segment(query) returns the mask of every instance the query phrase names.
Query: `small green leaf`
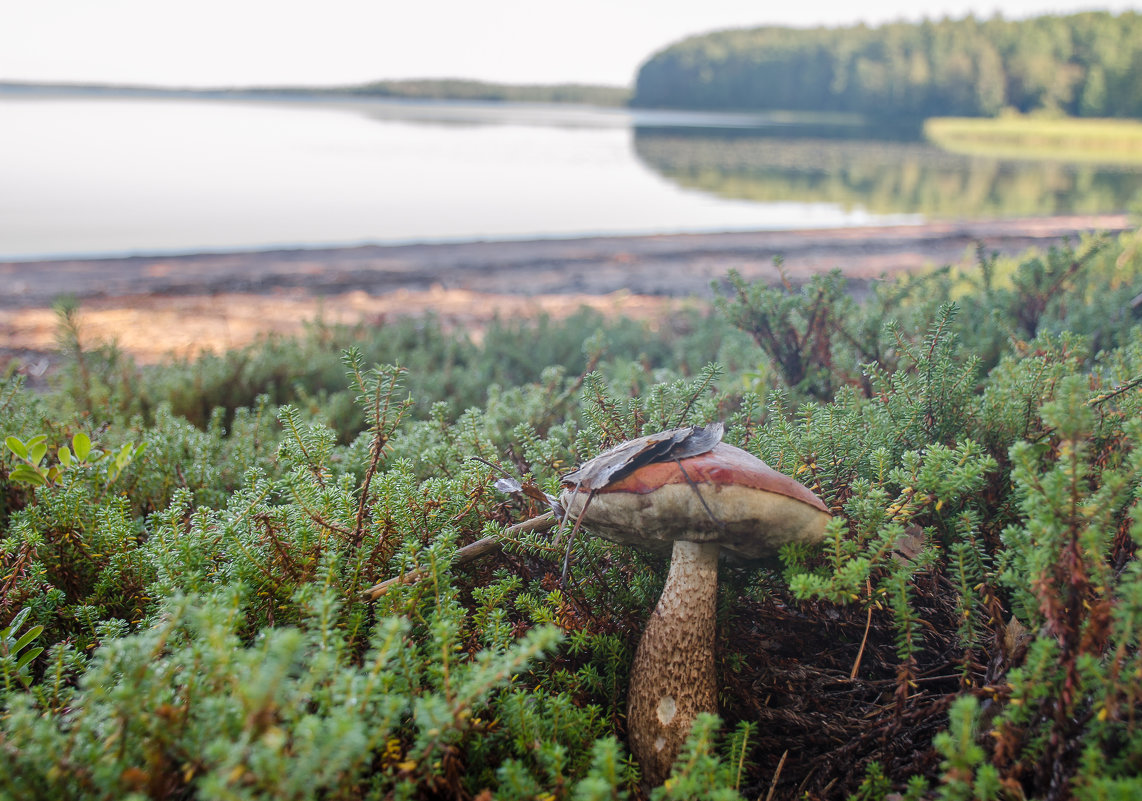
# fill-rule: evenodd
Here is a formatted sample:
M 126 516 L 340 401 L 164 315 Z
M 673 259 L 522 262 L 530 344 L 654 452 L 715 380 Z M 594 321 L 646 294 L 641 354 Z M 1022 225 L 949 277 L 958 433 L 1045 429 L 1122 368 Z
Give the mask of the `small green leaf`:
M 28 458 L 28 451 L 26 445 L 18 438 L 14 436 L 9 436 L 5 438 L 5 443 L 9 450 L 22 460 Z
M 91 440 L 84 432 L 77 432 L 72 439 L 72 447 L 77 458 L 81 461 L 86 461 L 91 450 Z
M 42 653 L 44 649 L 40 646 L 35 648 L 31 649 L 18 659 L 16 666 L 16 670 L 18 671 L 22 670 L 25 666 Z
M 57 453 L 60 464 L 68 468 L 72 462 L 72 456 L 71 452 L 67 446 L 61 446 Z
M 43 625 L 37 625 L 26 632 L 12 647 L 12 652 L 16 653 L 20 651 L 38 637 L 43 632 Z
M 10 474 L 11 480 L 39 486 L 43 486 L 47 484 L 45 476 L 31 466 L 26 464 L 19 464 L 14 467 Z
M 34 445 L 29 444 L 29 459 L 34 465 L 38 465 L 42 461 L 48 450 L 48 447 L 45 442 L 40 441 L 35 443 Z
M 93 463 L 99 460 L 104 456 L 105 456 L 105 452 L 97 448 L 93 448 L 88 454 L 86 461 Z
M 0 631 L 0 639 L 7 639 L 13 633 L 19 629 L 31 611 L 30 607 L 24 607 L 21 611 L 17 613 L 8 626 Z

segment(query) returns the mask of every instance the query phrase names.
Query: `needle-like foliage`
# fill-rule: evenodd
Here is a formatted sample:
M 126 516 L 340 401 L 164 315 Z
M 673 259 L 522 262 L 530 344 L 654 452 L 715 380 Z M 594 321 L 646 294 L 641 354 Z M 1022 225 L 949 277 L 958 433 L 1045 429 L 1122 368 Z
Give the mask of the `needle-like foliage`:
M 657 328 L 584 312 L 567 320 L 498 321 L 478 340 L 428 321 L 347 328 L 315 323 L 304 337 L 141 370 L 116 348 L 86 341 L 80 309 L 61 308 L 61 338 L 68 360 L 46 389 L 33 391 L 11 376 L 0 387 L 0 799 L 572 799 L 1110 799 L 1142 794 L 1142 354 L 1142 326 L 1128 301 L 1142 290 L 1142 261 L 1134 234 L 1116 242 L 1069 243 L 1018 261 L 982 255 L 974 273 L 947 270 L 881 282 L 858 299 L 839 273 L 773 288 L 731 277 L 718 314 L 687 312 Z M 834 513 L 822 548 L 788 547 L 775 564 L 723 564 L 719 591 L 718 688 L 721 718 L 701 718 L 667 783 L 648 791 L 624 749 L 630 659 L 665 578 L 665 561 L 581 532 L 514 525 L 541 515 L 564 474 L 614 444 L 658 429 L 725 422 L 725 437 L 812 488 Z M 491 541 L 482 560 L 462 561 L 461 548 Z

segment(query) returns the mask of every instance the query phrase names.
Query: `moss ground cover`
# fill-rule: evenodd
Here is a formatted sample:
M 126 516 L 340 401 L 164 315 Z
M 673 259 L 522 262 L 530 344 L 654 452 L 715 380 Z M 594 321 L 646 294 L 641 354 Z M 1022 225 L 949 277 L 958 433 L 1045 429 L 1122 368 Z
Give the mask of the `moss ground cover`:
M 799 286 L 757 286 L 730 275 L 717 308 L 647 326 L 584 315 L 565 321 L 500 322 L 477 344 L 425 321 L 371 329 L 315 326 L 306 337 L 140 371 L 112 347 L 88 346 L 73 311 L 61 308 L 61 343 L 70 359 L 49 390 L 32 392 L 13 374 L 0 390 L 0 798 L 796 799 L 1136 798 L 1142 791 L 1142 572 L 1136 554 L 1142 528 L 1142 325 L 1130 301 L 1142 290 L 1142 240 L 1136 232 L 1112 241 L 1070 242 L 1011 263 L 982 254 L 977 269 L 888 280 L 858 304 L 836 274 Z M 787 548 L 776 564 L 723 565 L 719 596 L 719 718 L 701 718 L 666 785 L 643 789 L 625 748 L 625 698 L 631 654 L 665 577 L 665 561 L 582 534 L 571 545 L 570 580 L 560 583 L 565 546 L 552 531 L 505 535 L 510 526 L 545 511 L 530 498 L 497 492 L 498 469 L 554 493 L 560 475 L 613 443 L 656 429 L 724 420 L 728 439 L 810 486 L 835 512 L 823 549 Z M 456 549 L 489 534 L 504 540 L 498 554 L 459 566 Z M 363 589 L 419 568 L 425 576 L 368 601 Z

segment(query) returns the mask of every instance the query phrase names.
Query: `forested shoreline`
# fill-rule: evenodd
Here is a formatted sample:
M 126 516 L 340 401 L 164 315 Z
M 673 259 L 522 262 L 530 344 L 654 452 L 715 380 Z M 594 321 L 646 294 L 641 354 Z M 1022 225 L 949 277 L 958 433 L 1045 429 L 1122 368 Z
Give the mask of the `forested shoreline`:
M 1064 16 L 1044 16 L 1023 20 L 965 18 L 855 27 L 802 29 L 767 27 L 723 31 L 687 38 L 653 55 L 638 72 L 632 106 L 724 110 L 782 110 L 874 113 L 883 118 L 922 118 L 934 116 L 997 116 L 1006 111 L 1059 113 L 1083 117 L 1142 117 L 1142 14 L 1090 12 Z
M 224 87 L 188 90 L 162 87 L 0 83 L 0 91 L 62 91 L 229 96 L 300 95 L 435 100 L 560 103 L 702 110 L 791 111 L 867 114 L 873 108 L 878 120 L 911 121 L 940 116 L 993 117 L 1012 112 L 1119 118 L 1142 117 L 1142 13 L 1085 12 L 1071 15 L 1048 15 L 1019 20 L 967 18 L 806 29 L 772 26 L 718 31 L 688 37 L 650 56 L 638 71 L 633 87 L 574 84 L 505 84 L 455 78 L 380 80 L 353 85 L 320 87 Z

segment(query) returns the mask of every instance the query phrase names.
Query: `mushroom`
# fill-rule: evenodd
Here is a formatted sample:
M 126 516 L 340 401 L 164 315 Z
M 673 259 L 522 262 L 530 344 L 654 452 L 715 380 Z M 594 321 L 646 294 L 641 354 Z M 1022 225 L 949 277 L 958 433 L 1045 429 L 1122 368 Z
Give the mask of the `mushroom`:
M 747 559 L 773 556 L 784 543 L 822 541 L 829 513 L 824 503 L 800 483 L 778 472 L 744 450 L 721 442 L 721 426 L 689 429 L 694 436 L 714 435 L 700 454 L 684 447 L 652 456 L 653 461 L 632 464 L 629 455 L 638 440 L 623 443 L 563 477 L 561 501 L 570 519 L 578 518 L 594 532 L 612 541 L 672 553 L 665 587 L 638 646 L 631 669 L 628 709 L 629 742 L 648 787 L 665 781 L 698 713 L 716 711 L 715 629 L 718 558 L 722 551 Z M 627 467 L 609 472 L 605 483 L 587 481 L 618 454 Z M 685 440 L 685 428 L 646 437 L 652 447 L 664 439 Z

